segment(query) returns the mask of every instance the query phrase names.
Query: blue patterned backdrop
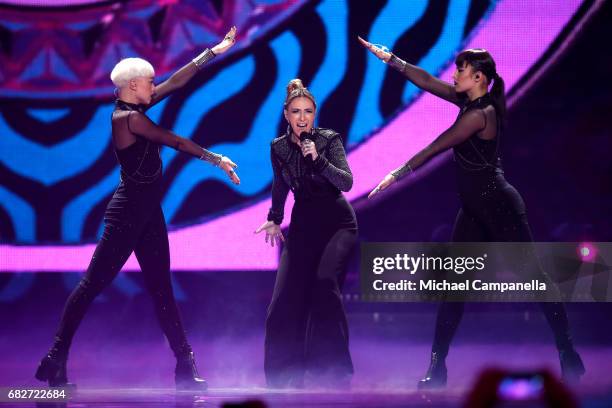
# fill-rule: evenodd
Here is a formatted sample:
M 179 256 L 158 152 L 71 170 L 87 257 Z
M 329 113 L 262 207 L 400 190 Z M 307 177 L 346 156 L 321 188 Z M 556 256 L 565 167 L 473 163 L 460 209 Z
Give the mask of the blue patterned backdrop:
M 473 29 L 496 5 L 490 1 L 478 0 L 352 2 L 339 0 L 315 1 L 259 1 L 247 6 L 242 2 L 132 2 L 122 6 L 103 4 L 49 11 L 5 7 L 0 20 L 2 47 L 0 75 L 1 103 L 0 114 L 0 232 L 3 243 L 77 243 L 95 240 L 101 231 L 103 210 L 118 181 L 118 169 L 111 144 L 109 118 L 114 103 L 108 73 L 120 58 L 140 55 L 153 63 L 161 80 L 206 46 L 216 43 L 231 23 L 239 26 L 238 44 L 230 54 L 217 59 L 183 89 L 150 111 L 150 119 L 215 151 L 222 152 L 240 164 L 241 173 L 248 174 L 239 187 L 231 184 L 218 172 L 165 147 L 162 153 L 165 169 L 163 208 L 171 228 L 196 222 L 244 206 L 267 195 L 272 176 L 268 158 L 268 142 L 283 131 L 281 108 L 287 81 L 300 76 L 316 96 L 320 107 L 319 122 L 342 133 L 350 150 L 418 95 L 416 88 L 375 60 L 368 59 L 353 37 L 359 33 L 394 47 L 403 57 L 434 73 L 444 69 Z

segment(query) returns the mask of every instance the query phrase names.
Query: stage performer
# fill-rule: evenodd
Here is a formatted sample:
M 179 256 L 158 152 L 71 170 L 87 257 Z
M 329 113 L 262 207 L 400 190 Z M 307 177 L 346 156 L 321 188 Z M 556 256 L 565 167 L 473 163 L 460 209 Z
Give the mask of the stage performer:
M 368 196 L 371 197 L 383 191 L 399 179 L 410 174 L 435 156 L 451 148 L 453 152 L 461 205 L 453 228 L 452 242 L 533 242 L 532 236 L 527 219 L 525 205 L 521 196 L 515 188 L 505 180 L 501 164 L 499 147 L 506 111 L 506 104 L 503 80 L 496 70 L 496 65 L 490 53 L 483 49 L 470 49 L 460 52 L 455 59 L 454 85 L 441 81 L 420 68 L 404 61 L 384 49 L 359 38 L 360 42 L 377 57 L 403 74 L 418 87 L 458 106 L 460 111 L 454 124 L 426 147 L 401 166 L 388 174 Z M 439 305 L 429 369 L 417 386 L 421 389 L 444 387 L 447 381 L 447 370 L 445 362 L 452 339 L 463 315 L 464 302 L 444 302 Z M 553 332 L 558 350 L 563 379 L 577 382 L 585 370 L 580 357 L 574 348 L 564 305 L 558 302 L 541 302 L 540 306 Z M 545 273 L 541 271 L 545 278 L 550 280 Z
M 302 388 L 306 376 L 306 385 L 337 387 L 349 387 L 353 366 L 349 348 L 348 324 L 343 304 L 341 290 L 346 273 L 348 259 L 357 240 L 358 229 L 354 210 L 341 192 L 351 190 L 353 180 L 340 135 L 333 130 L 314 127 L 317 105 L 314 97 L 298 78 L 289 82 L 284 107 L 284 116 L 288 123 L 287 132 L 271 142 L 271 159 L 273 171 L 272 202 L 266 221 L 255 232 L 265 231 L 265 240 L 273 246 L 284 241 L 271 302 L 269 306 L 266 320 L 264 368 L 268 386 L 274 388 Z M 290 189 L 295 199 L 286 241 L 281 230 L 285 202 Z
M 160 156 L 160 145 L 166 145 L 219 167 L 238 185 L 240 181 L 234 170 L 237 166 L 229 158 L 206 150 L 187 138 L 183 138 L 153 123 L 145 114 L 146 110 L 183 86 L 200 71 L 206 62 L 229 49 L 235 42 L 236 28 L 232 27 L 223 40 L 211 49 L 207 49 L 159 85 L 153 84 L 154 70 L 150 63 L 140 58 L 127 58 L 116 64 L 110 76 L 118 91 L 114 110 L 111 117 L 113 146 L 120 165 L 120 182 L 104 214 L 105 228 L 85 274 L 67 300 L 52 347 L 42 360 L 36 372 L 36 378 L 54 387 L 69 385 L 66 370 L 69 349 L 75 333 L 94 298 L 113 281 L 133 251 L 141 267 L 147 289 L 153 298 L 156 314 L 162 329 L 176 357 L 175 381 L 178 390 L 206 390 L 207 384 L 198 373 L 193 354 L 181 321 L 171 286 L 169 246 L 166 225 L 160 202 L 161 196 L 162 162 Z

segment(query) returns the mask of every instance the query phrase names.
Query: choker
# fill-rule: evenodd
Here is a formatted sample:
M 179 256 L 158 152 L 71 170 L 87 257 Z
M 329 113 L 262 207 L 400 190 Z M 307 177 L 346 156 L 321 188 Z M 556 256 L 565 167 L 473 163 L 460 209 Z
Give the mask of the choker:
M 116 98 L 115 103 L 116 108 L 122 110 L 137 111 L 143 113 L 146 108 L 146 106 L 142 104 L 135 104 L 123 101 L 124 100 L 117 99 Z

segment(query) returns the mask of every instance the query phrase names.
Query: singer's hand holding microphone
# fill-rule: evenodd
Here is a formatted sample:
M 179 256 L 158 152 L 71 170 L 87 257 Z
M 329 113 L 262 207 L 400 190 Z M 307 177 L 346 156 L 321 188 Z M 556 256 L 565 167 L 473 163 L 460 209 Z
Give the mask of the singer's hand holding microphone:
M 310 135 L 306 132 L 302 132 L 299 137 L 300 141 L 301 150 L 304 157 L 309 161 L 314 161 L 318 158 L 318 154 L 315 143 L 310 139 L 309 140 Z

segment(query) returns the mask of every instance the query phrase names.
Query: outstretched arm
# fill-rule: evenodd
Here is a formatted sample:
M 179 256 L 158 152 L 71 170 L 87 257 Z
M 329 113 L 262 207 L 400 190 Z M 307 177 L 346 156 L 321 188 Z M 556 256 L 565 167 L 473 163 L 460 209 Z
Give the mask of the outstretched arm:
M 187 138 L 180 137 L 172 132 L 157 125 L 148 118 L 145 114 L 135 111 L 131 111 L 128 115 L 127 120 L 128 127 L 131 132 L 158 144 L 162 144 L 173 148 L 179 151 L 186 153 L 220 167 L 225 171 L 235 184 L 239 184 L 240 181 L 234 170 L 237 166 L 227 157 L 212 152 L 199 146 L 198 144 Z
M 458 144 L 466 140 L 471 136 L 485 127 L 485 121 L 484 112 L 480 109 L 475 109 L 467 112 L 447 130 L 437 137 L 433 142 L 413 156 L 413 157 L 401 166 L 390 172 L 368 196 L 370 198 L 379 192 L 385 189 L 394 182 L 415 170 L 437 155 Z
M 155 92 L 153 95 L 150 103 L 147 107 L 147 109 L 155 105 L 164 99 L 172 93 L 183 86 L 192 79 L 199 70 L 198 66 L 192 61 L 185 65 L 174 73 L 165 81 L 155 86 Z M 206 49 L 202 55 L 203 64 L 207 61 L 211 60 L 215 56 L 210 49 Z
M 392 53 L 388 65 L 402 73 L 413 83 L 418 87 L 432 94 L 456 105 L 459 105 L 461 101 L 459 95 L 455 90 L 453 86 L 441 80 L 419 67 L 408 63 L 399 58 Z
M 406 62 L 396 56 L 392 53 L 384 50 L 366 41 L 358 36 L 360 42 L 377 57 L 398 71 L 402 73 L 413 83 L 418 87 L 456 105 L 460 104 L 461 100 L 459 95 L 451 84 L 445 82 L 437 78 L 421 68 Z
M 173 92 L 187 84 L 203 66 L 217 55 L 221 54 L 228 50 L 235 43 L 236 28 L 234 25 L 226 35 L 222 41 L 211 49 L 207 49 L 187 64 L 178 70 L 165 81 L 155 87 L 155 92 L 150 103 L 147 108 L 154 106 Z

